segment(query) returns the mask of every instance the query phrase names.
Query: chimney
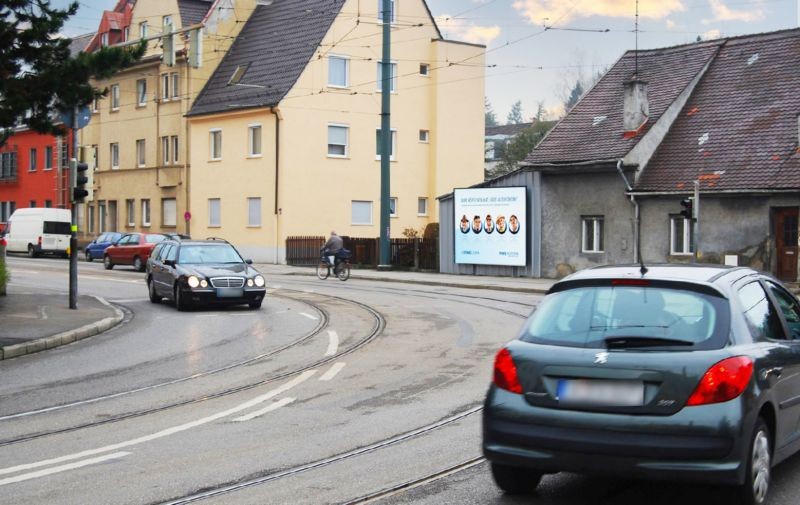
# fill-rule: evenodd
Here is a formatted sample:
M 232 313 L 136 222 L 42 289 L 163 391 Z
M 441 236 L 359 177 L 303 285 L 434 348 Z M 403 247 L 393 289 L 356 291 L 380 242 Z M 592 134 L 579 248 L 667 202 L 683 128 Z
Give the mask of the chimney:
M 624 83 L 624 105 L 623 128 L 624 132 L 636 132 L 648 121 L 649 107 L 647 95 L 647 82 L 640 79 L 635 75 L 632 79 Z

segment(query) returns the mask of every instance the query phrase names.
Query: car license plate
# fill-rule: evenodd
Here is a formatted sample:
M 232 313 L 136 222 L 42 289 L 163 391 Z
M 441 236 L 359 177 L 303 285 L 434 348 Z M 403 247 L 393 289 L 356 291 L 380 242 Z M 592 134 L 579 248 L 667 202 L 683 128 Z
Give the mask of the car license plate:
M 644 402 L 644 386 L 642 382 L 636 381 L 596 380 L 562 379 L 558 381 L 557 396 L 560 403 L 602 406 L 642 406 Z
M 217 297 L 222 298 L 235 298 L 243 296 L 243 288 L 216 288 Z

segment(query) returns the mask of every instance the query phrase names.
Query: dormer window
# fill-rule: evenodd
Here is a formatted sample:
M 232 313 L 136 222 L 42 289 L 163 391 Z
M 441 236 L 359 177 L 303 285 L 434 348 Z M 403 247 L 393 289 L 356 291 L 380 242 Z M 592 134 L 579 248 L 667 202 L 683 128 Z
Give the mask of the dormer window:
M 108 46 L 109 39 L 108 32 L 106 32 L 101 34 L 101 46 L 104 47 Z

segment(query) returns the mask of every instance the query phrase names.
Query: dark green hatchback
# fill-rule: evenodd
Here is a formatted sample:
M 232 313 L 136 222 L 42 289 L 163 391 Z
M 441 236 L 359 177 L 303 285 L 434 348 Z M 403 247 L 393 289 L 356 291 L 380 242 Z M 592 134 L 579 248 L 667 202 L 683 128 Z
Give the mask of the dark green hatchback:
M 772 466 L 800 449 L 800 303 L 776 279 L 747 268 L 662 265 L 658 266 L 602 267 L 579 272 L 555 284 L 524 326 L 518 338 L 501 349 L 495 358 L 494 380 L 486 398 L 483 423 L 483 449 L 497 484 L 508 493 L 533 492 L 543 474 L 564 471 L 720 483 L 738 486 L 745 504 L 764 504 L 767 496 Z

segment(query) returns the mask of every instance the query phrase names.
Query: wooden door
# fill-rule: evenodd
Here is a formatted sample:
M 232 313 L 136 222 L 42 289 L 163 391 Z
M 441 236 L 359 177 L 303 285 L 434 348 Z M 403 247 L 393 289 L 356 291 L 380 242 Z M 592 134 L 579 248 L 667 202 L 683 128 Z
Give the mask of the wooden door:
M 777 262 L 777 277 L 782 280 L 795 282 L 798 277 L 798 208 L 794 208 L 780 208 L 775 210 L 775 235 Z

